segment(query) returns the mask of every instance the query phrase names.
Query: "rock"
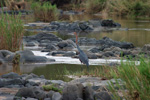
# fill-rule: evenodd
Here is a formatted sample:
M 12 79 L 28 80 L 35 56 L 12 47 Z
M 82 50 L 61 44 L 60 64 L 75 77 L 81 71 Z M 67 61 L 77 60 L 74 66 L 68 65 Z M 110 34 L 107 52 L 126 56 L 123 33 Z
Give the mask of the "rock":
M 72 50 L 75 46 L 76 48 L 76 44 L 71 40 L 65 40 L 60 42 L 56 45 L 61 49 L 66 50 Z
M 35 94 L 35 98 L 37 98 L 39 100 L 44 100 L 42 99 L 46 98 L 46 93 L 41 89 L 43 88 L 37 87 L 33 87 L 33 90 Z
M 52 97 L 52 100 L 62 100 L 62 96 L 59 92 L 55 92 Z
M 38 99 L 27 97 L 29 98 L 25 99 L 26 100 L 38 100 Z
M 102 54 L 104 58 L 105 57 L 115 57 L 114 53 L 111 51 L 107 51 Z
M 97 53 L 101 51 L 100 50 L 98 47 L 95 47 L 89 50 L 89 51 L 93 53 Z
M 52 98 L 52 97 L 55 92 L 51 90 L 46 94 L 48 98 Z
M 0 65 L 4 64 L 4 60 L 0 58 Z
M 24 88 L 19 89 L 19 90 L 16 94 L 15 96 L 18 97 L 23 97 L 27 98 L 28 97 L 35 98 L 36 96 L 36 94 L 35 94 L 33 89 L 31 88 L 24 87 Z
M 49 53 L 46 55 L 59 56 L 64 56 L 71 57 L 76 55 L 76 53 L 71 51 L 53 51 Z
M 45 46 L 47 47 L 43 50 L 55 51 L 53 50 L 58 50 L 58 46 L 57 48 L 56 46 L 52 44 L 49 44 Z
M 82 100 L 84 99 L 78 98 L 75 100 Z
M 70 84 L 66 85 L 63 89 L 63 95 L 62 93 L 63 97 L 63 100 L 76 100 L 78 98 L 83 98 L 83 94 L 82 96 L 83 92 L 82 93 L 83 89 L 83 85 L 81 84 Z
M 114 21 L 112 20 L 102 20 L 101 25 L 104 27 L 120 27 L 122 26 L 118 23 L 114 23 Z
M 86 86 L 85 88 L 84 86 L 83 92 L 83 96 L 84 100 L 94 100 L 94 92 L 92 88 L 88 86 Z
M 4 50 L 0 50 L 0 58 L 4 60 L 8 58 L 10 56 L 14 54 L 15 53 L 10 52 L 12 51 Z
M 88 58 L 91 59 L 97 59 L 97 55 L 93 53 L 87 53 Z
M 10 78 L 11 79 L 20 78 L 20 77 L 17 73 L 11 72 L 10 73 L 2 75 L 1 77 L 4 78 Z
M 81 22 L 80 21 L 79 26 L 82 31 L 86 31 L 84 30 L 88 31 L 86 30 L 90 31 L 88 30 L 93 30 L 88 24 L 87 22 Z
M 88 21 L 90 24 L 91 25 L 94 27 L 100 27 L 101 25 L 101 21 L 99 20 L 90 20 Z
M 36 46 L 34 42 L 27 42 L 27 44 L 25 46 L 31 47 Z
M 46 98 L 43 100 L 51 100 L 51 98 Z
M 95 99 L 98 100 L 98 99 L 103 100 L 112 100 L 111 94 L 110 94 L 107 92 L 103 91 L 103 92 L 96 93 L 94 96 Z
M 142 51 L 147 52 L 145 51 L 150 51 L 150 44 L 146 44 L 142 47 Z

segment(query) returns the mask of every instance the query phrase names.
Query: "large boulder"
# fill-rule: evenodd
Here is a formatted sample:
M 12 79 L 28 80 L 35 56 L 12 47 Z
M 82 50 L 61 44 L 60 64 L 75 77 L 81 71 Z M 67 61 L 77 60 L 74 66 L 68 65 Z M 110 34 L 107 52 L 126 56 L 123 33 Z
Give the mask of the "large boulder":
M 109 19 L 107 20 L 102 20 L 101 22 L 101 26 L 106 27 L 120 27 L 122 26 L 118 23 L 115 23 L 113 20 Z
M 20 77 L 17 73 L 11 72 L 3 75 L 1 75 L 1 78 L 10 78 L 11 79 L 20 78 Z
M 76 100 L 78 98 L 83 98 L 83 85 L 81 84 L 70 84 L 66 85 L 63 89 L 63 95 L 62 93 L 63 97 L 63 100 Z

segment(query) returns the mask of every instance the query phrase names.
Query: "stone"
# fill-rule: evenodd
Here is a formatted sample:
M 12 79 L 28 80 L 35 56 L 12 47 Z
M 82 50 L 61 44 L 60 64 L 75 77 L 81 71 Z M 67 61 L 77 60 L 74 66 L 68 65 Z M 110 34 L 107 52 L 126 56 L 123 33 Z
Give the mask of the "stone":
M 75 100 L 82 100 L 84 99 L 78 98 Z
M 52 97 L 55 92 L 51 90 L 45 95 L 49 98 L 53 98 Z
M 95 99 L 98 100 L 98 99 L 103 100 L 112 100 L 112 95 L 107 92 L 103 91 L 102 92 L 96 93 L 94 96 Z
M 2 75 L 0 76 L 3 78 L 10 78 L 11 79 L 20 78 L 20 77 L 17 73 L 11 72 L 10 73 Z
M 59 92 L 55 92 L 52 97 L 52 100 L 62 100 L 62 96 Z
M 103 53 L 103 56 L 106 57 L 115 57 L 114 53 L 111 51 L 107 51 Z
M 25 44 L 25 46 L 30 47 L 36 46 L 34 42 L 27 42 L 27 44 Z
M 38 100 L 38 99 L 27 97 L 29 98 L 24 99 L 27 100 Z
M 51 100 L 51 98 L 44 98 L 44 100 Z
M 44 100 L 42 99 L 46 98 L 46 93 L 41 89 L 43 88 L 37 87 L 33 87 L 33 90 L 35 94 L 35 98 L 37 98 L 39 100 Z
M 36 96 L 36 94 L 35 94 L 33 89 L 31 88 L 24 87 L 24 88 L 19 89 L 19 91 L 17 92 L 15 96 L 19 97 L 23 97 L 27 98 L 28 97 L 35 98 Z
M 83 92 L 83 85 L 81 84 L 68 84 L 64 86 L 63 91 L 63 95 L 62 93 L 63 97 L 63 100 L 76 100 L 78 98 L 83 98 L 83 94 L 82 96 Z
M 83 96 L 84 100 L 94 100 L 94 91 L 90 86 L 86 86 L 85 88 L 84 86 L 83 92 Z
M 93 53 L 97 53 L 101 51 L 100 50 L 98 47 L 95 47 L 89 50 L 89 51 Z

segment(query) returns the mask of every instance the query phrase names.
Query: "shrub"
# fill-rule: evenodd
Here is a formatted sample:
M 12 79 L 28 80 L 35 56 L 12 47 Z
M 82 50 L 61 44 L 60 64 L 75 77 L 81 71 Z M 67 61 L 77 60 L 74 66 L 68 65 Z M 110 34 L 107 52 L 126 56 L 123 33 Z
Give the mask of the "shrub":
M 87 12 L 88 13 L 93 14 L 101 11 L 105 8 L 106 2 L 108 0 L 87 0 L 85 3 L 85 8 Z
M 1 14 L 0 19 L 0 42 L 1 44 L 0 49 L 4 49 L 12 51 L 16 51 L 19 50 L 22 42 L 23 30 L 24 30 L 23 23 L 20 17 L 21 17 L 20 15 L 16 16 L 5 14 L 7 15 Z
M 33 9 L 35 18 L 37 18 L 39 20 L 47 22 L 48 20 L 48 22 L 51 21 L 59 19 L 58 18 L 58 10 L 56 6 L 57 5 L 51 5 L 51 3 L 47 2 L 43 2 L 43 4 L 40 3 L 40 2 L 36 2 L 31 4 L 31 8 Z

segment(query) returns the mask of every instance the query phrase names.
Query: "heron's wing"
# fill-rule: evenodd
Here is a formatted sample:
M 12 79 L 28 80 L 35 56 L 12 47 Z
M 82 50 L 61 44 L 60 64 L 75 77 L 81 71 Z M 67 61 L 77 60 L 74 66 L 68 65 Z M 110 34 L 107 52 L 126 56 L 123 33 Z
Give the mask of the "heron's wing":
M 89 65 L 89 61 L 87 56 L 84 52 L 80 52 L 79 57 L 80 61 L 83 63 L 87 65 Z

